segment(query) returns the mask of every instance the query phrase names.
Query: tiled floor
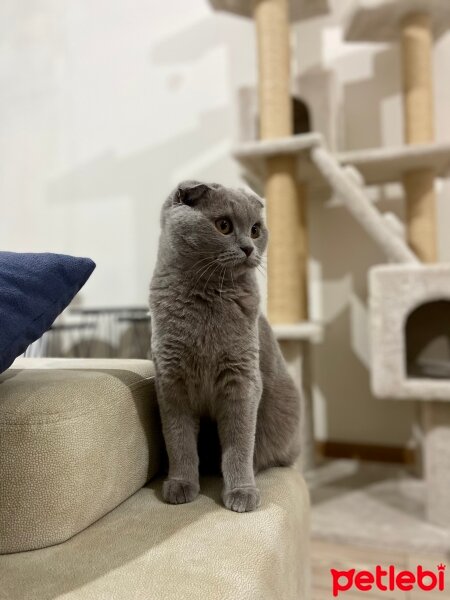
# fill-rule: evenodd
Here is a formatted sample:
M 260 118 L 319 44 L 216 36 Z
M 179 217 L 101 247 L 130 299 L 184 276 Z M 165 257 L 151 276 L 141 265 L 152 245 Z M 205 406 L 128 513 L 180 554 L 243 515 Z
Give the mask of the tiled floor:
M 424 515 L 424 487 L 422 481 L 413 477 L 400 467 L 370 463 L 362 464 L 356 461 L 342 460 L 325 464 L 307 476 L 312 498 L 312 554 L 313 600 L 333 600 L 331 569 L 345 570 L 352 569 L 373 571 L 377 564 L 383 567 L 394 565 L 397 570 L 405 569 L 415 571 L 419 564 L 435 572 L 439 563 L 447 564 L 445 591 L 441 592 L 405 591 L 382 591 L 376 590 L 360 592 L 356 590 L 343 592 L 337 597 L 346 600 L 415 600 L 421 598 L 432 600 L 450 600 L 450 530 L 437 527 L 427 522 Z

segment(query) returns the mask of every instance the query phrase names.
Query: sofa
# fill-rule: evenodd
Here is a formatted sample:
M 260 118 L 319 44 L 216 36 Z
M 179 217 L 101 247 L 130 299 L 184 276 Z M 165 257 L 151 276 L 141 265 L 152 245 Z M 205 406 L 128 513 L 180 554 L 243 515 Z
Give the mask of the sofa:
M 262 495 L 262 506 L 253 513 L 238 514 L 225 509 L 220 499 L 221 483 L 220 477 L 202 477 L 200 496 L 190 504 L 173 506 L 163 503 L 161 493 L 164 450 L 155 393 L 153 364 L 148 360 L 103 359 L 20 359 L 0 375 L 0 600 L 182 600 L 187 599 L 230 600 L 309 600 L 310 596 L 309 556 L 309 497 L 303 478 L 296 468 L 274 468 L 256 476 Z

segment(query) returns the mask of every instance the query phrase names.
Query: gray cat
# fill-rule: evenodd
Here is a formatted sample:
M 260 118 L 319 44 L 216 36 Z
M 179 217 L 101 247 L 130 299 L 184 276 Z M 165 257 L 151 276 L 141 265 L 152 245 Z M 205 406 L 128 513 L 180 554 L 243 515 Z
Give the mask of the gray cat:
M 179 185 L 164 202 L 161 215 L 161 231 L 157 263 L 150 289 L 150 307 L 152 323 L 152 339 L 151 348 L 156 370 L 156 387 L 169 463 L 168 477 L 163 486 L 163 500 L 173 504 L 191 502 L 199 492 L 199 462 L 197 444 L 200 418 L 206 415 L 216 421 L 221 446 L 224 486 L 222 498 L 226 507 L 237 512 L 252 511 L 260 505 L 260 493 L 255 484 L 255 473 L 264 468 L 291 465 L 299 453 L 299 395 L 287 371 L 280 350 L 269 325 L 259 308 L 260 302 L 255 272 L 262 260 L 267 244 L 268 233 L 263 221 L 263 201 L 255 194 L 239 189 L 231 189 L 218 185 L 188 181 Z

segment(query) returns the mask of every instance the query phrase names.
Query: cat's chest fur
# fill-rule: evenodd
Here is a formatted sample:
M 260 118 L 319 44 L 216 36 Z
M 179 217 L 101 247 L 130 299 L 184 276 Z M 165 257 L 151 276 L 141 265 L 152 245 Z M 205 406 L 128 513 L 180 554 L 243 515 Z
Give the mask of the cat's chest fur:
M 219 294 L 212 292 L 206 295 L 193 293 L 175 286 L 165 286 L 160 289 L 155 284 L 151 297 L 152 323 L 152 353 L 157 357 L 158 367 L 171 376 L 182 379 L 193 395 L 205 396 L 213 394 L 215 386 L 225 372 L 250 372 L 258 368 L 259 350 L 257 321 L 258 317 L 258 295 L 251 290 L 224 290 Z

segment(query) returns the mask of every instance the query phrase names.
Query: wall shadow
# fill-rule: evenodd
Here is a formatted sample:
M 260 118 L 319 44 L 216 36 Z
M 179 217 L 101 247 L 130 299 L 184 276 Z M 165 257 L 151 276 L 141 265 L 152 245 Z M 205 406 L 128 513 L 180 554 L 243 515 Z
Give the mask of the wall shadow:
M 345 150 L 351 150 L 384 146 L 381 107 L 383 101 L 400 93 L 402 84 L 399 51 L 396 45 L 375 54 L 373 58 L 373 68 L 372 77 L 348 83 L 343 86 L 343 108 L 345 124 L 344 140 L 345 139 Z
M 169 190 L 177 183 L 173 175 L 180 169 L 192 162 L 194 166 L 189 172 L 189 177 L 208 180 L 218 175 L 220 171 L 219 166 L 226 159 L 230 160 L 227 149 L 221 149 L 220 145 L 229 138 L 230 116 L 227 107 L 221 107 L 215 110 L 202 114 L 197 126 L 164 142 L 127 155 L 122 156 L 111 151 L 98 156 L 63 175 L 52 180 L 47 190 L 47 202 L 61 204 L 86 203 L 86 211 L 92 201 L 105 202 L 105 211 L 108 211 L 108 201 L 113 198 L 126 197 L 132 203 L 134 238 L 135 273 L 149 282 L 152 268 L 149 257 L 155 256 L 157 239 L 149 235 L 150 223 L 159 222 L 160 207 Z M 98 236 L 102 238 L 102 229 L 105 225 L 98 221 Z M 117 282 L 120 286 L 120 273 L 117 273 Z M 211 152 L 219 146 L 219 151 Z M 122 242 L 118 238 L 117 245 Z M 199 166 L 195 166 L 196 159 Z

